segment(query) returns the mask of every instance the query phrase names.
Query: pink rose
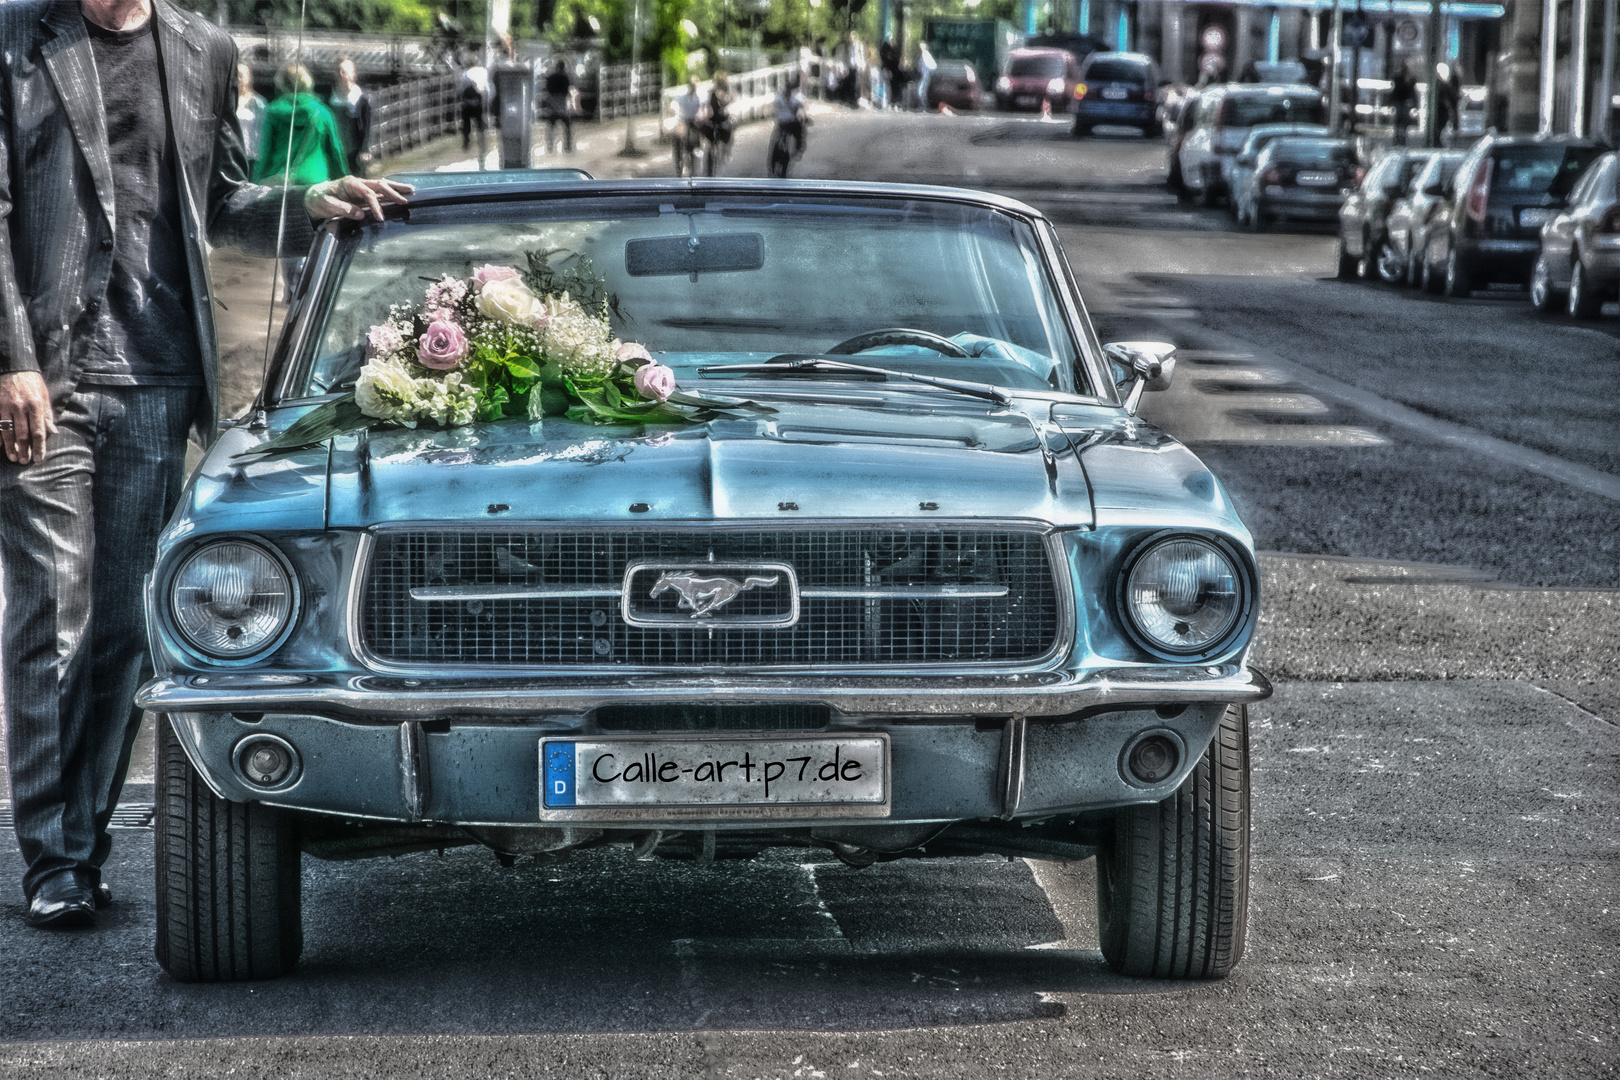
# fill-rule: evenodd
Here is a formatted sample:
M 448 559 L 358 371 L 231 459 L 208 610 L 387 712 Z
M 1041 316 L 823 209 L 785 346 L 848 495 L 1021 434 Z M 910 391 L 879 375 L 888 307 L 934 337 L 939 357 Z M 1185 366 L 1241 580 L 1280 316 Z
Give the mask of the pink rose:
M 491 282 L 520 277 L 519 271 L 509 266 L 502 266 L 490 264 L 479 268 L 473 274 L 474 285 L 479 289 Z
M 639 360 L 651 363 L 652 357 L 645 347 L 635 342 L 627 342 L 618 345 L 615 352 L 616 359 L 621 362 L 629 362 L 635 360 Z
M 404 338 L 396 327 L 387 323 L 372 326 L 366 334 L 368 358 L 397 352 L 404 344 Z
M 468 342 L 461 328 L 452 321 L 438 320 L 431 323 L 418 340 L 417 357 L 423 366 L 438 370 L 448 370 L 456 367 L 468 352 Z
M 670 368 L 654 363 L 650 363 L 638 368 L 633 374 L 633 383 L 637 392 L 645 399 L 658 402 L 666 401 L 675 390 L 675 376 Z

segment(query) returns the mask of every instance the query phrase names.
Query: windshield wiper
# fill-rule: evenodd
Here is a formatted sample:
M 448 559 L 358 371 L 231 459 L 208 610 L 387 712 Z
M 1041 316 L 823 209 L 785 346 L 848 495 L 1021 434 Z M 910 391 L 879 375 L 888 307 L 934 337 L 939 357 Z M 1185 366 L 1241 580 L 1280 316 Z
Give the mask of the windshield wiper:
M 970 396 L 991 401 L 1002 406 L 1010 405 L 1014 399 L 1006 391 L 994 385 L 848 363 L 811 356 L 786 355 L 765 363 L 702 366 L 698 368 L 699 374 L 720 373 L 774 375 L 857 374 L 909 381 L 955 391 Z

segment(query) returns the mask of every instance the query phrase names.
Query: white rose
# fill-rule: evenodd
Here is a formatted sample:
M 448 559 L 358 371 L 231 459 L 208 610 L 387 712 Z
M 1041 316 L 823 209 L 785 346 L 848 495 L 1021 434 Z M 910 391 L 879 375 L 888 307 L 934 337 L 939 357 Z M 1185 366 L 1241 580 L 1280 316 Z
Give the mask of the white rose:
M 417 383 L 399 362 L 378 359 L 363 366 L 356 381 L 355 393 L 356 403 L 364 414 L 383 420 L 403 422 L 416 419 L 419 394 Z
M 477 306 L 481 313 L 500 322 L 527 325 L 534 325 L 545 317 L 545 306 L 518 277 L 488 282 L 478 293 Z
M 606 325 L 584 313 L 577 305 L 567 305 L 550 317 L 541 331 L 543 347 L 548 357 L 556 361 L 564 372 L 574 378 L 606 378 L 618 363 Z

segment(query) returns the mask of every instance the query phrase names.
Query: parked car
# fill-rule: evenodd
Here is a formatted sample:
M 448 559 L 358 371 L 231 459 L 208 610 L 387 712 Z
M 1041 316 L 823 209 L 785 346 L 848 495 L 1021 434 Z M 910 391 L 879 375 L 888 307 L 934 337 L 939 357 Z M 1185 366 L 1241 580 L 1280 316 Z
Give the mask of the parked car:
M 1224 186 L 1224 160 L 1237 154 L 1253 127 L 1263 124 L 1323 124 L 1325 119 L 1325 106 L 1320 91 L 1308 86 L 1230 84 L 1206 88 L 1200 95 L 1192 129 L 1185 138 L 1179 151 L 1183 186 L 1209 206 L 1228 193 Z
M 1561 299 L 1570 317 L 1585 319 L 1597 318 L 1605 301 L 1616 297 L 1620 284 L 1620 169 L 1615 152 L 1596 158 L 1571 192 L 1567 208 L 1553 216 L 1541 229 L 1541 250 L 1532 272 L 1530 295 L 1535 308 L 1545 311 L 1558 307 Z
M 1375 261 L 1380 278 L 1388 284 L 1408 284 L 1415 287 L 1422 285 L 1423 264 L 1422 254 L 1426 247 L 1428 230 L 1440 219 L 1448 198 L 1448 193 L 1465 153 L 1459 150 L 1444 150 L 1431 153 L 1423 166 L 1413 177 L 1402 196 L 1393 204 L 1386 219 L 1385 242 Z
M 331 222 L 319 233 L 254 412 L 228 428 L 205 456 L 163 536 L 147 593 L 155 674 L 138 703 L 157 714 L 155 952 L 180 981 L 269 977 L 300 955 L 300 862 L 484 845 L 505 860 L 598 845 L 631 845 L 641 857 L 747 858 L 774 846 L 823 849 L 853 867 L 880 860 L 988 854 L 1066 860 L 1096 856 L 1101 954 L 1119 971 L 1162 978 L 1217 977 L 1243 955 L 1249 868 L 1247 705 L 1270 691 L 1247 660 L 1259 613 L 1252 539 L 1221 484 L 1189 450 L 1135 415 L 1143 392 L 1165 387 L 1175 351 L 1142 341 L 1098 345 L 1053 228 L 1037 210 L 992 194 L 928 187 L 713 179 L 466 184 L 423 191 L 380 223 Z M 371 419 L 472 394 L 412 359 L 495 365 L 528 400 L 482 398 L 414 429 Z M 623 393 L 627 364 L 682 414 L 645 426 Z M 499 355 L 461 352 L 442 321 L 502 337 Z
M 1342 202 L 1354 190 L 1362 175 L 1354 142 L 1347 139 L 1316 137 L 1285 137 L 1274 140 L 1262 150 L 1243 190 L 1234 195 L 1243 209 L 1243 225 L 1260 232 L 1274 220 L 1307 221 L 1336 221 Z
M 943 104 L 956 111 L 973 111 L 979 107 L 982 91 L 977 74 L 972 64 L 961 60 L 946 59 L 938 61 L 934 72 L 928 83 L 927 100 L 924 105 L 928 111 L 935 111 Z
M 1147 55 L 1122 52 L 1099 52 L 1091 55 L 1082 66 L 1078 82 L 1074 88 L 1074 136 L 1087 136 L 1094 125 L 1136 126 L 1147 136 L 1156 137 L 1163 132 L 1158 116 L 1158 96 L 1161 79 L 1157 63 Z
M 1263 124 L 1252 128 L 1237 154 L 1221 160 L 1224 188 L 1234 195 L 1227 201 L 1234 217 L 1241 223 L 1246 221 L 1246 215 L 1241 212 L 1236 194 L 1245 188 L 1254 169 L 1260 152 L 1271 142 L 1279 138 L 1293 136 L 1326 137 L 1331 135 L 1330 129 L 1323 125 L 1301 124 Z
M 1197 109 L 1198 91 L 1188 87 L 1161 104 L 1160 114 L 1166 145 L 1167 185 L 1181 198 L 1190 194 L 1184 185 L 1180 169 L 1180 149 L 1183 141 L 1189 132 Z
M 1434 154 L 1433 150 L 1394 148 L 1383 154 L 1366 174 L 1361 183 L 1346 199 L 1340 208 L 1337 259 L 1337 273 L 1341 279 L 1375 276 L 1379 261 L 1388 259 L 1387 219 L 1394 205 L 1405 193 L 1412 180 Z
M 1056 48 L 1013 49 L 1008 55 L 1004 71 L 997 81 L 995 90 L 997 105 L 1001 110 L 1040 110 L 1044 101 L 1056 113 L 1067 111 L 1075 86 L 1079 80 L 1079 66 L 1072 53 Z
M 1528 285 L 1540 248 L 1540 228 L 1565 206 L 1569 194 L 1588 165 L 1603 151 L 1599 143 L 1567 136 L 1487 136 L 1471 149 L 1461 165 L 1441 220 L 1429 231 L 1424 257 L 1426 286 L 1438 286 L 1448 296 L 1461 297 L 1494 282 Z

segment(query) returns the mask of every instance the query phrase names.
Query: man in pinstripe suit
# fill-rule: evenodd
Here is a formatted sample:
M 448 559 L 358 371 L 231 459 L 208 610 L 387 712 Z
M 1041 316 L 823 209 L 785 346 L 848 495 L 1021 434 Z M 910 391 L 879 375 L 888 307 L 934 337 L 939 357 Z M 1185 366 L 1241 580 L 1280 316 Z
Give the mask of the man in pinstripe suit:
M 403 202 L 408 190 L 351 177 L 292 193 L 248 183 L 235 107 L 237 49 L 224 32 L 162 0 L 14 0 L 0 5 L 0 333 L 0 571 L 6 601 L 0 639 L 10 785 L 31 925 L 83 925 L 111 898 L 99 875 L 112 843 L 107 832 L 140 718 L 130 704 L 147 652 L 140 594 L 158 533 L 179 497 L 188 428 L 208 442 L 216 429 L 217 355 L 207 264 L 208 243 L 268 256 L 307 249 L 319 218 L 382 216 L 382 202 Z

